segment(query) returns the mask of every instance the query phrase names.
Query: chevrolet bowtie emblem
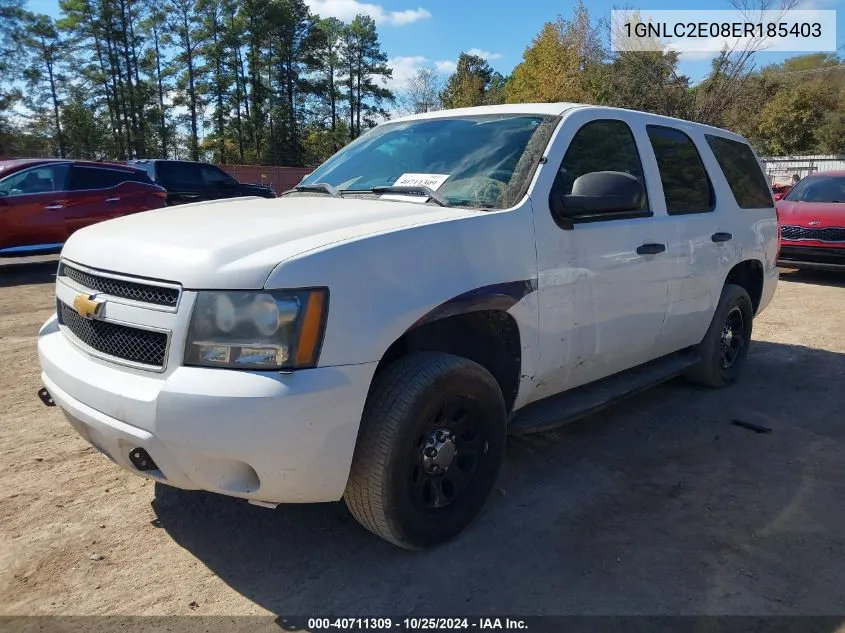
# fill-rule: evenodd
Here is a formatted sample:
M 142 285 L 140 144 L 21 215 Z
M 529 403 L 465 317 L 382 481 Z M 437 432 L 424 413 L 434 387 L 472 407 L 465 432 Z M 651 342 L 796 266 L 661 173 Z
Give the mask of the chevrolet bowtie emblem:
M 96 295 L 90 295 L 80 294 L 74 299 L 73 306 L 76 311 L 83 317 L 87 319 L 92 319 L 98 317 L 105 303 L 96 299 Z

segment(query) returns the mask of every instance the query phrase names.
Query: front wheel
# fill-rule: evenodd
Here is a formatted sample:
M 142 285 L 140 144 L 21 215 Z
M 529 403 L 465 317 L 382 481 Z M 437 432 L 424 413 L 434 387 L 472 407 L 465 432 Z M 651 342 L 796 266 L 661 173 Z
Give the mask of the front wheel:
M 725 387 L 737 381 L 749 351 L 752 331 L 753 309 L 751 300 L 746 290 L 740 286 L 726 283 L 721 293 L 720 300 L 709 328 L 698 348 L 701 359 L 686 375 L 689 380 L 709 387 Z
M 353 516 L 371 532 L 403 548 L 418 549 L 445 541 L 462 531 L 480 511 L 496 479 L 504 452 L 506 432 L 506 410 L 501 390 L 492 375 L 480 365 L 466 359 L 440 352 L 423 352 L 399 359 L 377 376 L 366 404 L 344 499 Z

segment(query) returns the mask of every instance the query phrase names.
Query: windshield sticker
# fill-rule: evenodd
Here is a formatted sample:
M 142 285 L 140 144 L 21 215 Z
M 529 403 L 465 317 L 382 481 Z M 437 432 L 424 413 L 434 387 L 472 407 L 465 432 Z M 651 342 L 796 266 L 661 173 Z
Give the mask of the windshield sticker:
M 394 182 L 392 186 L 424 186 L 436 191 L 451 175 L 437 174 L 411 173 L 404 173 Z

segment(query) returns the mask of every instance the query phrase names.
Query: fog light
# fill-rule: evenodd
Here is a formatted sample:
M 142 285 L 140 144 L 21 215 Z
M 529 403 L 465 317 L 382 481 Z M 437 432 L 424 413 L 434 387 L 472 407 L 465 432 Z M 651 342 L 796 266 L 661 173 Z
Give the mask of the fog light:
M 129 452 L 129 458 L 133 465 L 140 471 L 158 470 L 158 467 L 145 449 L 141 448 L 136 448 Z

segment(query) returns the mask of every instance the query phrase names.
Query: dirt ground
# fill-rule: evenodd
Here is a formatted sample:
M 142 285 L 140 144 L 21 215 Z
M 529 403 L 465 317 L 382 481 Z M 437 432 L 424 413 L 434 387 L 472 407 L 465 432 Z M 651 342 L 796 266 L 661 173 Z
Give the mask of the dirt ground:
M 354 522 L 342 503 L 265 509 L 220 496 L 167 489 L 122 472 L 76 436 L 57 409 L 44 407 L 34 394 L 40 386 L 34 333 L 53 309 L 53 259 L 41 264 L 0 263 L 0 614 L 329 614 L 349 616 L 379 614 L 473 615 L 490 614 L 840 614 L 845 612 L 845 366 L 845 275 L 784 273 L 774 302 L 755 323 L 754 344 L 740 384 L 717 392 L 674 381 L 628 401 L 603 414 L 545 434 L 510 440 L 505 469 L 481 517 L 458 540 L 421 554 L 401 551 L 369 535 Z M 730 423 L 735 418 L 772 428 L 764 435 Z

